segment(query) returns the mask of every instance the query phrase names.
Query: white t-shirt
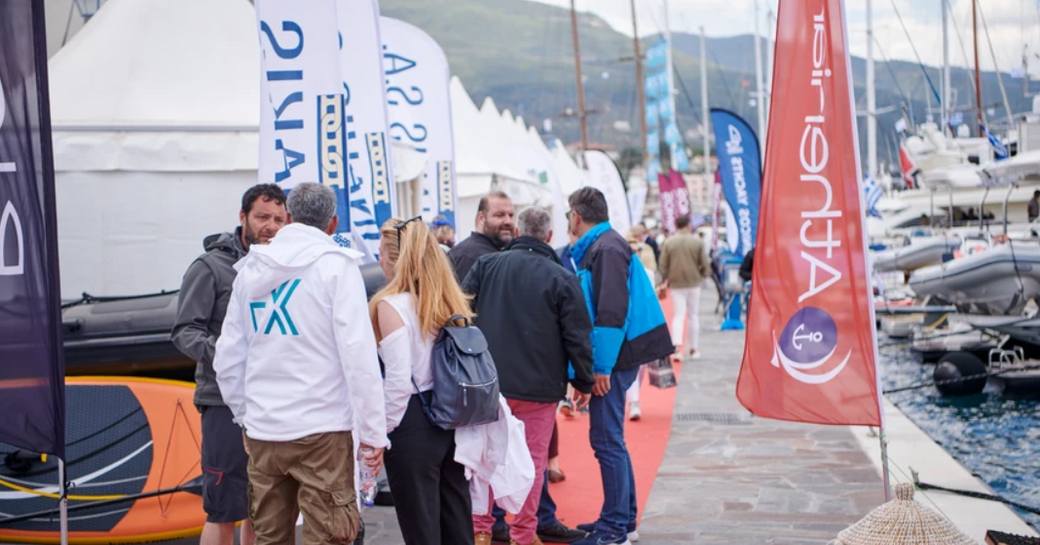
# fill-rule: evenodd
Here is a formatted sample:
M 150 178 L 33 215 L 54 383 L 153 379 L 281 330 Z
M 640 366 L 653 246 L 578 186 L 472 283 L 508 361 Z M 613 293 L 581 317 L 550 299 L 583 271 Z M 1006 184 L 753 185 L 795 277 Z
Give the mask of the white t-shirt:
M 386 401 L 387 432 L 394 430 L 400 423 L 407 408 L 410 396 L 416 393 L 427 391 L 433 388 L 433 377 L 430 362 L 435 336 L 425 335 L 421 330 L 415 306 L 415 297 L 410 293 L 401 293 L 389 296 L 384 299 L 399 315 L 404 325 L 382 339 L 378 346 L 378 353 L 384 364 L 385 370 L 384 389 Z

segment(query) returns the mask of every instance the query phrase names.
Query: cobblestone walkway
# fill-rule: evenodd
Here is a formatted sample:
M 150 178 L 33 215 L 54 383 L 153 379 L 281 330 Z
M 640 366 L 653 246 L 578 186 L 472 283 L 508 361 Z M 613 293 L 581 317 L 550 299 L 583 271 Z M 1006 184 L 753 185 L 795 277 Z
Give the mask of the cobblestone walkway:
M 884 501 L 880 477 L 847 428 L 787 423 L 751 417 L 735 398 L 735 387 L 743 346 L 743 332 L 718 332 L 720 320 L 712 314 L 715 296 L 708 291 L 702 301 L 701 339 L 703 358 L 684 363 L 668 449 L 641 522 L 641 545 L 716 545 L 753 544 L 812 545 L 829 543 L 838 532 Z

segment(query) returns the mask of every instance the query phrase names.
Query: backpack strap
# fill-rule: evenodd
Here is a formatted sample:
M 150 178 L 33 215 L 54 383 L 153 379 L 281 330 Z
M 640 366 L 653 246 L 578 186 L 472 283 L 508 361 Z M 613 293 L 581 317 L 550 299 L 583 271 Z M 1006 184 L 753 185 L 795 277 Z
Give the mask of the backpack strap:
M 445 327 L 460 327 L 456 325 L 457 322 L 461 322 L 463 324 L 461 327 L 470 327 L 473 325 L 470 319 L 460 314 L 454 314 L 449 318 L 445 324 Z

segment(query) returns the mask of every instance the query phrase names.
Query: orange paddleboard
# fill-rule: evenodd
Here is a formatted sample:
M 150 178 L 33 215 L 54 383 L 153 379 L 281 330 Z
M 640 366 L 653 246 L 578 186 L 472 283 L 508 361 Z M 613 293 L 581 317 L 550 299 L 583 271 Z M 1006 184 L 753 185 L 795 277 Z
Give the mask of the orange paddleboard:
M 68 492 L 70 543 L 79 544 L 133 543 L 198 535 L 205 520 L 201 498 L 201 421 L 192 399 L 194 383 L 132 377 L 81 377 L 66 379 L 66 434 L 68 479 L 73 483 Z M 0 444 L 0 542 L 58 543 L 57 462 Z

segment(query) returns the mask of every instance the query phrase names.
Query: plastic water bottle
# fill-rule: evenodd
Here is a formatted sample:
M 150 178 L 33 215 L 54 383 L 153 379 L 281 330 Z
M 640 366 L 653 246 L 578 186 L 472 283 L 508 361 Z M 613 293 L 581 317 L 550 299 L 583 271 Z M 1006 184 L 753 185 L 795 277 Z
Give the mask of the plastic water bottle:
M 374 449 L 367 447 L 361 447 L 358 451 L 357 459 L 359 466 L 359 485 L 360 499 L 363 506 L 370 507 L 374 505 L 375 498 L 378 491 L 377 479 L 378 475 L 367 465 L 367 459 L 374 453 Z

